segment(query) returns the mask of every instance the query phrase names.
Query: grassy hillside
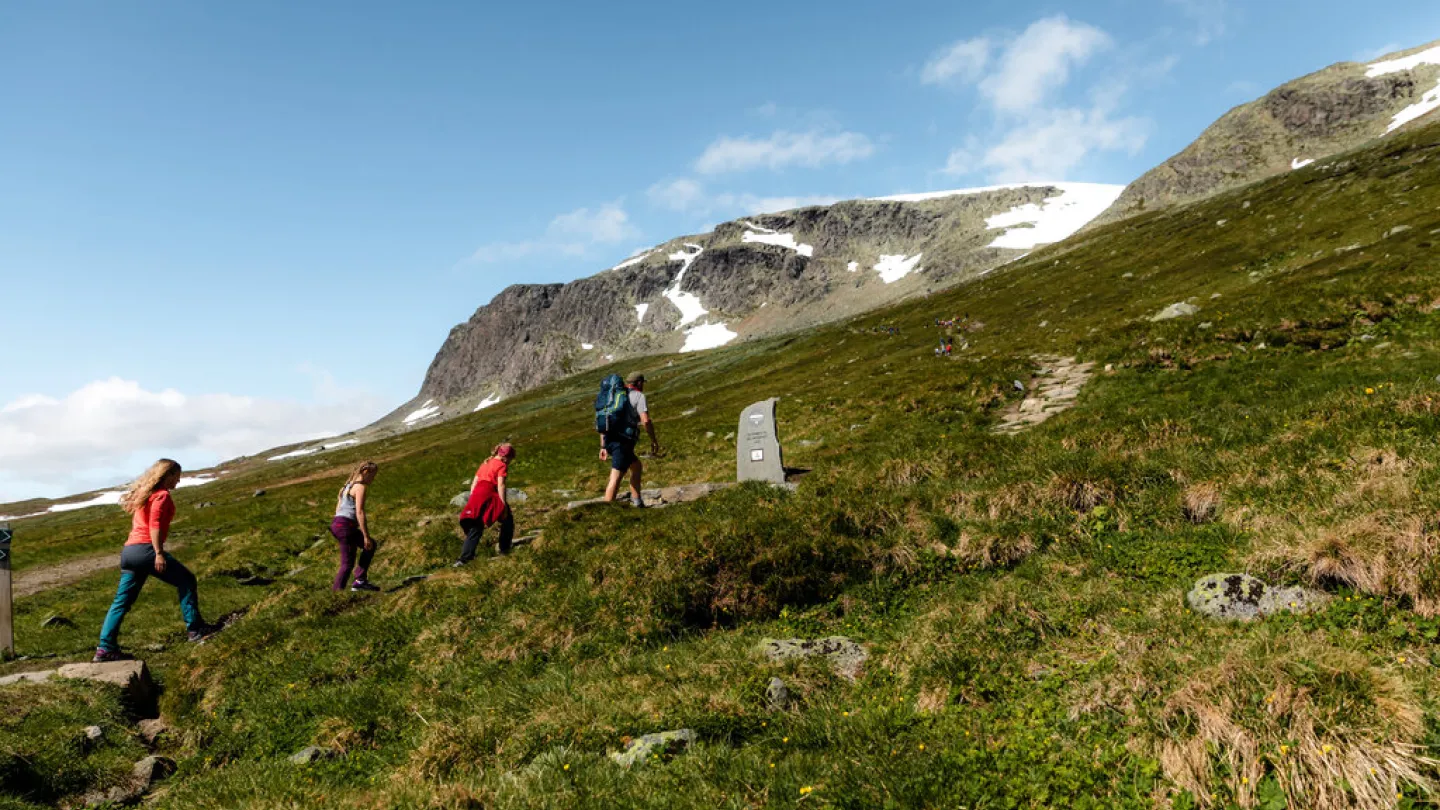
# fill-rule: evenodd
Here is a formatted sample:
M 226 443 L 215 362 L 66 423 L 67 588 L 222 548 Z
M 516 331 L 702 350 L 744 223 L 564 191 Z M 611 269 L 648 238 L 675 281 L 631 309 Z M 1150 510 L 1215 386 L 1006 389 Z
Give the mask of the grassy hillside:
M 1412 807 L 1427 804 L 1436 773 L 1440 569 L 1435 561 L 1440 411 L 1439 126 L 1186 208 L 1105 227 L 964 287 L 830 328 L 708 353 L 641 361 L 667 457 L 647 462 L 648 479 L 666 485 L 732 477 L 735 421 L 746 403 L 777 395 L 788 464 L 813 469 L 794 494 L 750 485 L 668 510 L 560 509 L 569 490 L 598 492 L 604 478 L 587 412 L 596 375 L 556 383 L 478 414 L 360 448 L 239 470 L 220 483 L 178 492 L 180 556 L 199 573 L 206 612 L 246 611 L 227 631 L 202 647 L 184 644 L 172 594 L 151 583 L 123 636 L 163 679 L 162 713 L 179 731 L 161 746 L 181 767 L 152 800 L 155 807 L 972 807 Z M 0 687 L 0 807 L 45 806 L 119 779 L 140 751 L 115 696 L 65 685 Z M 444 567 L 460 547 L 449 502 L 497 440 L 519 445 L 512 484 L 528 491 L 519 527 L 545 530 L 541 542 L 458 571 Z M 373 499 L 379 583 L 434 571 L 430 580 L 381 595 L 330 594 L 334 544 L 322 532 L 345 471 L 363 457 L 381 462 Z M 1329 589 L 1337 598 L 1322 612 L 1231 627 L 1189 613 L 1182 596 L 1198 576 L 1227 570 Z M 107 572 L 18 601 L 21 650 L 71 660 L 88 654 L 117 575 Z M 990 433 L 1040 354 L 1074 355 L 1103 367 L 1072 409 L 1017 437 Z M 19 523 L 15 552 L 21 569 L 115 549 L 126 527 L 115 508 L 98 508 Z M 767 666 L 752 649 L 764 637 L 847 635 L 870 646 L 871 660 L 855 685 L 813 663 Z M 690 752 L 623 771 L 605 757 L 629 736 L 685 727 L 700 735 Z M 934 358 L 935 319 L 967 315 L 981 324 L 954 359 Z M 312 742 L 343 750 L 344 757 L 305 768 L 284 759 Z M 786 679 L 798 705 L 771 713 L 764 689 L 772 674 Z M 1186 299 L 1201 307 L 1195 316 L 1152 323 L 1150 315 Z M 107 727 L 106 741 L 87 752 L 76 741 L 89 723 Z M 260 587 L 237 584 L 248 573 L 276 580 Z M 77 627 L 39 627 L 53 613 Z

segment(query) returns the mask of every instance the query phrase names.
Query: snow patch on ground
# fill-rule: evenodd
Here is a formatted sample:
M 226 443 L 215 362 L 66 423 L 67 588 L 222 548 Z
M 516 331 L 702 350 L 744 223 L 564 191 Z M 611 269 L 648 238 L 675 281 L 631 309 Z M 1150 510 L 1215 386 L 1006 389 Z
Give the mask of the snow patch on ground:
M 637 323 L 642 322 L 650 305 L 649 303 L 636 304 L 635 307 L 637 314 Z
M 1372 63 L 1367 68 L 1367 77 L 1373 78 L 1399 72 L 1412 70 L 1425 65 L 1440 65 L 1440 45 L 1407 57 Z M 1425 93 L 1419 102 L 1406 108 L 1395 115 L 1386 132 L 1392 132 L 1401 127 L 1440 108 L 1440 83 L 1435 88 Z
M 438 415 L 441 410 L 439 406 L 433 405 L 433 399 L 426 401 L 422 407 L 411 413 L 403 419 L 403 423 L 407 425 L 413 424 Z
M 499 403 L 502 398 L 497 394 L 493 394 L 488 396 L 484 399 L 474 408 L 472 412 L 477 412 Z
M 126 490 L 114 490 L 100 493 L 88 501 L 53 505 L 46 511 L 51 512 L 63 512 L 101 505 L 115 505 L 119 503 Z
M 1006 232 L 995 239 L 989 247 L 1030 250 L 1040 245 L 1059 242 L 1073 234 L 1113 204 L 1123 190 L 1123 186 L 1087 183 L 1055 183 L 1050 185 L 1060 190 L 1060 195 L 1045 199 L 1040 206 L 1032 203 L 1016 207 L 1010 211 L 987 218 L 986 223 L 989 229 L 1006 228 Z
M 648 251 L 630 258 L 611 268 L 613 270 L 623 269 L 637 264 L 643 261 L 653 255 L 655 251 Z
M 763 227 L 747 220 L 741 222 L 742 225 L 747 228 L 761 233 L 772 234 L 778 233 L 776 230 Z
M 271 462 L 309 455 L 359 443 L 355 438 L 336 442 L 317 445 L 296 450 L 268 458 L 267 461 Z M 185 481 L 182 477 L 181 486 L 185 486 Z
M 912 257 L 908 257 L 899 254 L 893 255 L 881 255 L 879 261 L 874 267 L 883 282 L 889 284 L 899 280 L 917 270 L 918 266 L 923 254 L 917 254 Z
M 676 261 L 684 263 L 672 286 L 661 294 L 673 303 L 680 312 L 682 316 L 677 328 L 682 327 L 696 320 L 709 312 L 703 306 L 698 296 L 681 291 L 682 280 L 692 263 L 704 251 L 703 247 L 687 243 L 684 247 L 694 249 L 690 251 L 679 251 L 669 254 L 670 261 Z
M 776 233 L 772 231 L 767 233 L 757 233 L 748 231 L 742 235 L 742 242 L 749 243 L 760 243 L 773 245 L 790 249 L 803 256 L 809 257 L 813 256 L 813 246 L 797 242 L 793 234 L 787 233 Z
M 723 323 L 717 324 L 704 324 L 686 330 L 686 340 L 680 351 L 685 353 L 715 348 L 725 345 L 739 336 Z
M 1297 170 L 1314 163 L 1314 159 L 1303 159 L 1298 157 L 1291 160 L 1291 170 Z
M 595 347 L 593 344 L 581 342 L 581 346 L 583 350 L 591 350 Z
M 852 261 L 847 264 L 847 270 L 852 273 L 857 272 L 859 268 L 859 263 L 855 261 Z

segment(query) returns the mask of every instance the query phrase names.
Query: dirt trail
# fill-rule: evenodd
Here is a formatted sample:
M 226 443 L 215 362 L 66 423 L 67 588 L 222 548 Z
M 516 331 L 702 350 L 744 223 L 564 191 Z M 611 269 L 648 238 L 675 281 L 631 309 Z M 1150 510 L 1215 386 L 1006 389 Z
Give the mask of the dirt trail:
M 12 585 L 14 598 L 19 598 L 71 584 L 102 570 L 119 567 L 118 550 L 106 553 L 71 559 L 58 564 L 16 572 Z M 178 543 L 166 545 L 166 551 L 174 551 L 184 546 Z
M 1040 368 L 1032 378 L 1030 385 L 1031 390 L 1026 398 L 1007 412 L 1004 419 L 995 429 L 996 433 L 1014 434 L 1046 421 L 1051 417 L 1072 407 L 1081 389 L 1092 375 L 1094 363 L 1078 363 L 1075 357 L 1038 356 L 1034 359 L 1040 364 Z

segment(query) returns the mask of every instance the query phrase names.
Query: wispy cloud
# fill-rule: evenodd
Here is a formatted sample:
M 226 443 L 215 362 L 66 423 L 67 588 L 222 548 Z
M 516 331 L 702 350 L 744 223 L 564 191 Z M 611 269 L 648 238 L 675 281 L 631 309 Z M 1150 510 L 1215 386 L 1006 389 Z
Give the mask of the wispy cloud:
M 939 51 L 921 71 L 921 83 L 976 87 L 982 110 L 992 119 L 991 135 L 972 134 L 949 154 L 943 172 L 956 176 L 975 175 L 995 182 L 1064 180 L 1095 154 L 1105 152 L 1138 152 L 1147 141 L 1153 125 L 1147 118 L 1122 113 L 1121 106 L 1129 85 L 1125 71 L 1112 66 L 1082 94 L 1082 103 L 1064 103 L 1078 70 L 1116 46 L 1113 36 L 1096 26 L 1058 14 L 1036 20 L 1017 35 L 963 39 Z M 1151 77 L 1168 73 L 1179 59 L 1173 55 L 1145 65 L 1142 70 Z
M 734 191 L 712 192 L 702 183 L 692 178 L 685 177 L 656 183 L 647 190 L 647 197 L 653 205 L 668 210 L 708 217 L 768 213 L 815 205 L 829 205 L 841 199 L 830 195 L 761 195 Z
M 703 175 L 711 175 L 749 171 L 759 169 L 779 170 L 793 167 L 816 168 L 828 165 L 841 165 L 871 157 L 876 147 L 866 135 L 854 132 L 831 132 L 819 130 L 796 132 L 780 130 L 764 138 L 721 136 L 708 146 L 694 164 L 695 171 Z
M 1095 54 L 1113 45 L 1111 37 L 1103 31 L 1086 23 L 1072 22 L 1062 14 L 1035 21 L 1017 38 L 1006 47 L 998 68 L 979 81 L 979 89 L 995 108 L 1003 112 L 1018 113 L 1037 108 L 1068 83 L 1072 69 L 1084 64 Z
M 941 85 L 956 83 L 971 83 L 979 79 L 988 65 L 993 45 L 992 41 L 984 36 L 956 42 L 940 50 L 921 69 L 921 81 L 926 84 Z
M 1362 63 L 1368 63 L 1380 60 L 1383 57 L 1400 51 L 1405 50 L 1405 46 L 1399 43 L 1391 42 L 1379 47 L 1361 51 L 1352 56 L 1352 61 Z
M 1228 28 L 1231 11 L 1229 0 L 1164 0 L 1167 4 L 1178 9 L 1188 20 L 1193 27 L 1193 33 L 1196 44 L 1203 46 L 1225 35 Z
M 631 222 L 622 202 L 617 200 L 594 208 L 582 208 L 554 217 L 541 237 L 529 240 L 492 242 L 479 246 L 467 260 L 474 263 L 489 263 L 513 261 L 534 257 L 585 257 L 593 246 L 609 245 L 634 240 L 641 236 L 641 230 Z

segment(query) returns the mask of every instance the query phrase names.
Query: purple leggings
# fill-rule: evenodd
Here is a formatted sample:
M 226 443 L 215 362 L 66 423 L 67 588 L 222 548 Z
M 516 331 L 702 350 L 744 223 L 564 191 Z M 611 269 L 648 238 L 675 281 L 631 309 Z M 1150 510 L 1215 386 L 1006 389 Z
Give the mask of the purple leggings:
M 364 538 L 357 521 L 348 518 L 336 516 L 330 527 L 331 534 L 338 540 L 340 559 L 339 567 L 333 585 L 333 590 L 344 590 L 349 583 L 349 578 L 353 567 L 355 575 L 354 582 L 367 582 L 369 567 L 374 555 L 374 549 L 364 549 Z M 358 550 L 358 568 L 355 564 Z

